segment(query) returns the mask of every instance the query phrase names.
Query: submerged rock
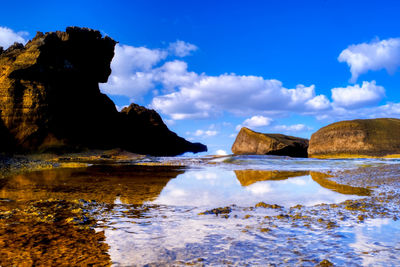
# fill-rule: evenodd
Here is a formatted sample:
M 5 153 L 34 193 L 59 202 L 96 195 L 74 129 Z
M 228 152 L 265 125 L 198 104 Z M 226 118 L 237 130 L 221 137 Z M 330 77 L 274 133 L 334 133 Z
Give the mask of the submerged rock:
M 80 150 L 84 148 L 95 148 L 104 149 L 118 147 L 138 153 L 157 155 L 175 155 L 190 151 L 195 152 L 206 151 L 206 146 L 199 144 L 193 144 L 179 137 L 168 129 L 156 112 L 133 104 L 128 110 L 120 113 L 116 110 L 115 105 L 106 95 L 101 93 L 98 84 L 106 82 L 111 72 L 110 63 L 114 55 L 115 40 L 102 36 L 99 31 L 84 28 L 68 27 L 65 32 L 58 31 L 44 34 L 39 32 L 35 37 L 25 45 L 16 43 L 0 54 L 0 135 L 11 136 L 14 150 L 23 151 L 41 151 L 50 149 L 65 150 Z
M 243 127 L 238 134 L 234 143 L 232 147 L 232 152 L 235 154 L 246 154 L 269 155 L 275 155 L 297 157 L 307 157 L 308 140 L 302 138 L 284 135 L 282 134 L 265 134 L 256 132 L 249 129 L 245 127 Z
M 400 154 L 400 120 L 391 118 L 382 118 L 378 119 L 372 119 L 345 121 L 337 122 L 324 127 L 319 130 L 311 136 L 308 152 L 310 157 L 321 158 L 325 158 L 372 157 L 381 157 Z

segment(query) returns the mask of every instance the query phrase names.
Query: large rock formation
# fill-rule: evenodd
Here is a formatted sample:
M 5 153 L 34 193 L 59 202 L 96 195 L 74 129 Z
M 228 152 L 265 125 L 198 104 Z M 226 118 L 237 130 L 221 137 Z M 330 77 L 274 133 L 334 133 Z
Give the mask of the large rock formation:
M 98 31 L 70 26 L 63 32 L 38 33 L 27 45 L 15 44 L 0 54 L 0 109 L 1 113 L 0 124 L 0 136 L 12 136 L 13 150 L 26 151 L 40 151 L 48 149 L 62 149 L 66 150 L 88 148 L 108 148 L 119 147 L 133 152 L 156 155 L 177 155 L 188 151 L 195 152 L 206 151 L 205 145 L 191 143 L 179 137 L 168 129 L 158 114 L 154 111 L 134 105 L 120 113 L 116 109 L 114 103 L 105 95 L 100 92 L 98 82 L 106 82 L 111 72 L 110 63 L 114 55 L 115 41 L 108 37 L 102 37 Z
M 321 158 L 337 158 L 360 157 L 380 157 L 400 154 L 400 119 L 382 118 L 380 119 L 369 119 L 361 120 L 343 121 L 331 124 L 322 128 L 312 135 L 310 141 L 310 145 L 308 151 L 310 157 Z
M 245 127 L 243 127 L 238 134 L 234 143 L 232 147 L 232 152 L 235 154 L 247 154 L 270 155 L 275 155 L 297 157 L 307 157 L 308 140 L 303 138 L 288 136 L 281 134 L 266 134 L 255 132 Z

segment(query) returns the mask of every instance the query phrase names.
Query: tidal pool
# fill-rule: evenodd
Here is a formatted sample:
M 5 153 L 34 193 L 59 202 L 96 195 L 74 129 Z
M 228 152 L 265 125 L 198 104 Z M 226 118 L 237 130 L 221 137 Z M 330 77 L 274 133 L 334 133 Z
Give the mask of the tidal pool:
M 23 173 L 0 180 L 0 265 L 49 265 L 60 264 L 105 266 L 182 265 L 261 265 L 306 265 L 327 264 L 365 266 L 387 266 L 400 264 L 398 253 L 400 249 L 400 226 L 396 217 L 399 211 L 398 191 L 394 188 L 386 195 L 375 186 L 360 186 L 333 180 L 332 170 L 359 170 L 358 177 L 362 176 L 363 170 L 390 165 L 396 170 L 396 160 L 370 160 L 328 161 L 245 156 L 211 159 L 202 162 L 197 159 L 182 159 L 186 166 L 159 166 L 139 165 L 144 162 L 128 162 L 102 165 L 96 164 L 86 167 L 53 169 Z M 145 159 L 160 163 L 170 159 Z

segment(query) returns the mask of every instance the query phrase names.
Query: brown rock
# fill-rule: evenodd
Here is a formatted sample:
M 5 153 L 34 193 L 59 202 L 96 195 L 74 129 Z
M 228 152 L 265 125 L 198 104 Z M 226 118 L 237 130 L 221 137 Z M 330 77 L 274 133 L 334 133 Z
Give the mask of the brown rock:
M 367 157 L 380 157 L 400 154 L 400 119 L 382 118 L 380 119 L 369 119 L 361 120 L 343 121 L 331 124 L 322 128 L 312 135 L 310 141 L 310 145 L 308 151 L 310 157 L 321 158 L 343 158 L 354 157 L 358 158 Z
M 232 152 L 235 154 L 247 154 L 270 155 L 276 155 L 298 157 L 307 157 L 308 140 L 298 137 L 288 136 L 281 134 L 266 134 L 255 132 L 247 128 L 243 127 L 238 134 L 234 143 L 232 147 Z
M 176 155 L 188 151 L 197 152 L 207 150 L 204 145 L 190 143 L 169 131 L 157 114 L 142 107 L 132 109 L 129 115 L 117 111 L 113 102 L 105 95 L 100 92 L 98 82 L 106 82 L 111 72 L 110 63 L 114 55 L 115 41 L 108 37 L 102 37 L 99 31 L 84 28 L 68 27 L 65 32 L 38 33 L 33 39 L 24 46 L 16 43 L 0 54 L 0 100 L 1 120 L 4 126 L 15 141 L 15 150 L 24 151 L 39 151 L 51 149 L 64 150 L 78 150 L 84 148 L 97 148 L 102 149 L 118 147 L 129 150 L 133 152 L 157 155 Z M 143 115 L 134 116 L 134 112 L 139 112 Z M 153 118 L 152 122 L 145 120 Z M 157 134 L 149 131 L 159 131 Z M 146 117 L 145 113 L 152 114 Z M 158 138 L 156 141 L 150 138 Z
M 287 171 L 265 170 L 234 170 L 236 177 L 242 186 L 248 186 L 255 183 L 260 181 L 281 180 L 285 180 L 293 177 L 304 176 L 309 174 L 309 171 Z

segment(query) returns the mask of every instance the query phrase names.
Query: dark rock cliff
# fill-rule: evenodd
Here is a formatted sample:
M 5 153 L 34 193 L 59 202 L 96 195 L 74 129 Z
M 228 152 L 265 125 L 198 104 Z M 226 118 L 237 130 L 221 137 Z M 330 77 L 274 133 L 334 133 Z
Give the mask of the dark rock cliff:
M 114 103 L 105 95 L 100 92 L 98 84 L 106 82 L 111 72 L 110 64 L 114 54 L 115 41 L 108 37 L 102 37 L 100 32 L 86 28 L 68 27 L 65 32 L 58 31 L 44 34 L 39 32 L 26 46 L 17 43 L 4 51 L 0 48 L 0 108 L 1 112 L 0 129 L 0 150 L 7 149 L 32 152 L 53 149 L 64 151 L 88 148 L 104 149 L 118 147 L 138 153 L 157 155 L 176 155 L 186 152 L 195 152 L 206 151 L 206 147 L 198 143 L 190 143 L 169 130 L 156 112 L 134 104 L 120 113 L 116 109 Z

